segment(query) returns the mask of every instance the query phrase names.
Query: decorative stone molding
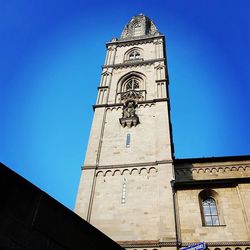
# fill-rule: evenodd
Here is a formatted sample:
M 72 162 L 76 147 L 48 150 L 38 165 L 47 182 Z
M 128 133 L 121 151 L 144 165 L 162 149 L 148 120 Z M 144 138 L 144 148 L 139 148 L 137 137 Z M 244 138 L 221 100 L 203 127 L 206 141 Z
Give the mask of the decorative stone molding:
M 192 245 L 198 244 L 200 242 L 188 242 L 178 243 L 174 241 L 173 242 L 159 241 L 155 241 L 151 240 L 153 241 L 117 241 L 118 244 L 125 248 L 133 248 L 137 250 L 139 248 L 151 248 L 172 247 L 176 247 L 177 245 L 182 247 L 186 247 Z M 210 250 L 212 250 L 216 248 L 217 247 L 234 247 L 230 250 L 238 250 L 235 248 L 240 247 L 245 247 L 247 248 L 242 248 L 242 250 L 248 250 L 250 246 L 250 241 L 242 241 L 224 242 L 220 241 L 222 242 L 206 242 Z
M 81 167 L 82 170 L 93 169 L 99 169 L 97 170 L 104 169 L 109 169 L 114 168 L 112 169 L 123 168 L 139 167 L 148 166 L 155 166 L 163 164 L 171 164 L 174 162 L 171 160 L 164 160 L 160 161 L 151 162 L 137 163 L 126 164 L 112 165 L 102 165 L 98 166 L 94 165 L 85 165 Z
M 142 98 L 143 98 L 142 92 L 143 92 L 145 91 L 129 90 L 128 91 L 120 93 L 121 98 L 120 96 L 121 103 L 122 102 L 126 102 L 127 100 L 131 100 L 131 99 L 136 101 L 137 102 Z
M 155 63 L 156 62 L 162 62 L 166 59 L 164 58 L 160 58 L 158 59 L 147 60 L 139 61 L 141 60 L 135 61 L 137 60 L 133 61 L 127 61 L 123 63 L 116 64 L 110 65 L 104 65 L 102 66 L 103 70 L 105 68 L 112 68 L 117 69 L 133 67 L 147 65 L 151 65 Z
M 208 247 L 212 246 L 215 247 L 228 246 L 235 247 L 248 246 L 249 248 L 250 244 L 250 241 L 221 241 L 217 242 L 205 242 L 208 246 Z M 188 246 L 200 243 L 198 242 L 184 242 L 180 245 L 182 246 L 185 247 L 183 246 Z
M 164 35 L 147 35 L 149 36 L 137 37 L 132 37 L 134 38 L 120 40 L 116 39 L 110 42 L 108 42 L 106 43 L 106 47 L 107 47 L 112 44 L 116 44 L 118 48 L 119 47 L 123 47 L 143 44 L 149 43 L 153 43 L 156 38 L 162 38 L 164 41 Z
M 114 111 L 115 110 L 116 111 L 122 109 L 122 106 L 115 106 L 113 107 L 109 107 L 105 109 L 108 111 Z
M 108 86 L 100 86 L 99 85 L 98 90 L 101 89 L 108 89 L 110 87 Z
M 155 106 L 155 103 L 147 103 L 138 105 L 137 104 L 138 108 L 143 108 Z
M 162 242 L 164 241 L 147 240 L 149 241 L 118 241 L 117 243 L 123 247 L 126 248 L 155 248 L 168 247 L 172 247 L 176 246 L 176 242 L 172 241 L 166 242 L 167 241 Z
M 157 173 L 158 171 L 158 169 L 154 167 L 149 167 L 147 168 L 143 167 L 141 168 L 136 167 L 129 169 L 130 168 L 120 169 L 113 169 L 103 170 L 99 170 L 96 172 L 96 176 L 99 176 L 106 177 L 107 175 L 111 176 L 120 175 L 125 175 L 127 173 L 128 175 L 132 175 L 136 174 L 141 175 L 139 174 L 145 173 L 149 174 L 154 172 Z
M 250 170 L 250 165 L 234 165 L 232 166 L 217 166 L 219 167 L 214 166 L 208 167 L 209 166 L 203 167 L 198 167 L 186 168 L 188 167 L 177 168 L 175 169 L 175 173 L 178 175 L 189 173 L 190 174 L 196 173 L 194 174 L 215 173 L 221 173 L 231 171 L 246 171 Z
M 154 103 L 161 102 L 167 102 L 168 100 L 168 98 L 159 98 L 157 99 L 150 100 L 144 101 L 140 101 L 136 104 L 140 107 L 142 107 L 141 104 L 143 105 L 150 104 L 152 106 L 156 104 Z M 114 104 L 106 104 L 92 105 L 94 111 L 97 108 L 106 108 L 107 110 L 113 107 L 121 107 L 124 105 L 121 103 L 118 103 Z M 114 110 L 113 108 L 112 110 Z

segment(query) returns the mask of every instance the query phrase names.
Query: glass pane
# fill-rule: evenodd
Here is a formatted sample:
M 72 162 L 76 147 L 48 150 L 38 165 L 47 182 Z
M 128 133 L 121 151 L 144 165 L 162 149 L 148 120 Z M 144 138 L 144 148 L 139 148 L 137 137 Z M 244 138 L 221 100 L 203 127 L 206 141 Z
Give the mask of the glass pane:
M 210 215 L 210 211 L 209 206 L 203 206 L 203 209 L 204 215 Z
M 219 225 L 219 220 L 218 216 L 212 216 L 212 224 L 215 225 Z
M 203 200 L 202 204 L 203 202 L 203 207 L 204 205 L 209 206 L 210 204 L 209 199 L 205 199 L 207 200 Z
M 212 220 L 211 216 L 205 216 L 205 225 L 212 225 Z
M 139 88 L 139 84 L 138 81 L 135 80 L 134 83 L 133 89 L 138 89 Z
M 217 213 L 217 209 L 215 205 L 212 205 L 211 207 L 210 205 L 211 215 L 217 215 L 215 216 L 219 215 Z
M 126 147 L 129 147 L 130 145 L 130 134 L 127 134 L 126 145 Z
M 132 82 L 130 80 L 126 85 L 126 91 L 133 89 L 132 88 Z
M 129 59 L 133 59 L 134 57 L 135 56 L 131 53 L 129 56 Z

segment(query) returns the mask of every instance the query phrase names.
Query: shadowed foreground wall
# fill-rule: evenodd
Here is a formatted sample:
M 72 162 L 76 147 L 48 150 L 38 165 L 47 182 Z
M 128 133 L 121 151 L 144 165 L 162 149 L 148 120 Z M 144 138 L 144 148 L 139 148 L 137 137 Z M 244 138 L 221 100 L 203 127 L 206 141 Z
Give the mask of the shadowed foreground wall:
M 123 248 L 81 218 L 73 212 L 23 178 L 12 171 L 2 164 L 0 164 L 0 195 L 1 199 L 0 206 L 0 250 L 6 249 L 53 250 L 73 249 L 90 250 L 101 249 L 118 250 Z

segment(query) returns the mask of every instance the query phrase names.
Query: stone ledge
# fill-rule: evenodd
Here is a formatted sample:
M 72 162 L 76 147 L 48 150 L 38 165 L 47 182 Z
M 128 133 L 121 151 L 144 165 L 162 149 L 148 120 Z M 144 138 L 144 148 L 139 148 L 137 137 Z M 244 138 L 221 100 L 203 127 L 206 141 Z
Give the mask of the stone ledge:
M 157 59 L 148 60 L 140 61 L 133 61 L 127 62 L 116 64 L 103 65 L 102 68 L 121 68 L 126 67 L 137 66 L 152 64 L 156 62 L 160 62 L 165 61 L 165 58 L 161 58 Z
M 112 104 L 100 104 L 92 105 L 94 111 L 97 108 L 101 108 L 106 107 L 104 108 L 115 107 L 121 107 L 124 105 L 121 103 L 116 103 Z M 137 103 L 138 105 L 143 104 L 147 104 L 161 102 L 166 102 L 170 100 L 167 98 L 158 98 L 156 99 L 148 100 L 144 101 L 140 101 Z
M 217 179 L 199 180 L 177 181 L 175 180 L 171 181 L 171 185 L 177 190 L 190 189 L 205 187 L 222 187 L 226 186 L 227 187 L 232 186 L 236 186 L 240 183 L 250 183 L 250 177 L 246 177 L 244 178 L 233 178 Z
M 163 160 L 161 161 L 150 162 L 136 163 L 127 164 L 109 165 L 98 165 L 100 166 L 94 165 L 84 165 L 80 168 L 83 170 L 84 169 L 101 169 L 118 168 L 134 167 L 143 166 L 153 166 L 163 164 L 168 164 L 174 162 L 171 160 Z
M 152 40 L 152 43 L 155 39 L 160 38 L 164 39 L 166 37 L 163 35 L 152 35 L 150 36 L 143 36 L 132 38 L 126 39 L 122 39 L 118 40 L 118 39 L 106 43 L 106 47 L 108 48 L 108 46 L 113 45 L 118 45 L 128 46 L 140 43 L 151 42 Z
M 125 248 L 132 248 L 149 247 L 168 247 L 177 246 L 176 241 L 164 241 L 150 240 L 146 240 L 144 241 L 117 241 L 118 244 Z

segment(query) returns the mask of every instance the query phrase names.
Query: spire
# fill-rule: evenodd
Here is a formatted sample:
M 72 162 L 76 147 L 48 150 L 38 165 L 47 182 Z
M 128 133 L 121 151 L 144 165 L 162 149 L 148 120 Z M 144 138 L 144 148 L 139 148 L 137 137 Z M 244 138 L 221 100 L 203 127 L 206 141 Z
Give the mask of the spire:
M 143 14 L 139 14 L 139 15 L 133 17 L 125 27 L 123 30 L 123 31 L 120 38 L 123 39 L 139 37 L 143 36 L 147 36 L 158 35 L 160 34 L 152 20 Z

